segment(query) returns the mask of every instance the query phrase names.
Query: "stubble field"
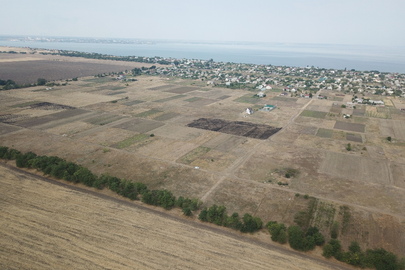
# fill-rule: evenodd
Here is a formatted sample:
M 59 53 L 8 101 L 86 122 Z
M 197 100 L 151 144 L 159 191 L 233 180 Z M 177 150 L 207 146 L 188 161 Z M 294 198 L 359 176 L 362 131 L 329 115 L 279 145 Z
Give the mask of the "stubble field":
M 346 269 L 342 266 L 323 262 L 276 246 L 270 246 L 258 240 L 179 218 L 175 214 L 171 216 L 156 210 L 145 208 L 127 201 L 121 201 L 105 195 L 69 187 L 56 185 L 26 174 L 10 170 L 0 165 L 0 191 L 3 195 L 0 200 L 1 207 L 0 234 L 0 268 L 5 269 L 183 269 L 336 269 Z

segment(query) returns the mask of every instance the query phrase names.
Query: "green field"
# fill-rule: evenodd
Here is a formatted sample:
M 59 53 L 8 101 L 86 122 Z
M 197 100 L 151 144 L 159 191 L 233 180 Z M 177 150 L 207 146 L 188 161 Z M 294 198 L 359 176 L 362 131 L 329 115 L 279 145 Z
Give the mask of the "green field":
M 151 135 L 143 134 L 137 134 L 137 135 L 130 137 L 111 146 L 115 148 L 121 149 L 125 148 L 131 145 L 145 140 L 149 138 L 150 136 Z
M 324 138 L 332 138 L 334 131 L 329 129 L 327 129 L 319 128 L 316 134 L 316 136 Z
M 206 147 L 202 146 L 199 146 L 188 153 L 182 157 L 181 157 L 179 161 L 184 164 L 190 164 L 201 156 L 205 154 L 211 150 L 211 148 Z
M 152 109 L 147 111 L 134 115 L 137 117 L 141 117 L 145 118 L 152 115 L 162 112 L 162 111 L 154 109 Z

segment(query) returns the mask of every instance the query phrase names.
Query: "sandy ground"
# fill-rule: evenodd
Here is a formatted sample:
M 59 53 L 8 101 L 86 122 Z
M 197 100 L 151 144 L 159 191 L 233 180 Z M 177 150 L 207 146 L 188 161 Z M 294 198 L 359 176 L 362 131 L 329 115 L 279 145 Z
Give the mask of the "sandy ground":
M 0 269 L 312 269 L 347 269 L 329 262 L 314 259 L 305 255 L 255 241 L 248 237 L 184 219 L 132 203 L 70 186 L 56 185 L 34 176 L 0 166 L 0 190 L 2 195 L 0 199 Z

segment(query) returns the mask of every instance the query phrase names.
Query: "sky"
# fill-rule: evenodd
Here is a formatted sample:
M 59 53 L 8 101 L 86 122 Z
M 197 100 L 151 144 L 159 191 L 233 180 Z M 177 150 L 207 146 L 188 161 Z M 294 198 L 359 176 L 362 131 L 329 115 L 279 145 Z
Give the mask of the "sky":
M 122 0 L 118 1 L 92 0 L 2 0 L 2 13 L 0 17 L 0 35 L 54 36 L 67 37 L 128 38 L 206 41 L 232 41 L 331 44 L 375 45 L 380 46 L 405 46 L 405 0 L 255 0 Z

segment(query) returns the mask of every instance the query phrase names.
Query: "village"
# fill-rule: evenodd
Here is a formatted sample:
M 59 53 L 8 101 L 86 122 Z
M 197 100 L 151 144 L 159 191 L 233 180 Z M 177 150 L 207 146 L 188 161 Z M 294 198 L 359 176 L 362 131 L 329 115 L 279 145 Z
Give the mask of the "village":
M 212 60 L 178 59 L 156 57 L 152 58 L 140 58 L 141 62 L 156 63 L 163 63 L 169 65 L 163 65 L 150 69 L 143 69 L 142 73 L 154 75 L 162 75 L 170 77 L 177 77 L 185 79 L 192 79 L 206 82 L 206 84 L 215 87 L 223 87 L 237 89 L 246 89 L 254 91 L 261 91 L 270 90 L 274 88 L 285 91 L 282 95 L 287 95 L 293 97 L 298 97 L 311 98 L 314 93 L 320 90 L 332 90 L 340 92 L 343 94 L 351 94 L 359 96 L 355 103 L 373 104 L 373 101 L 368 102 L 367 95 L 396 96 L 405 97 L 405 74 L 381 72 L 374 70 L 370 71 L 327 69 L 310 66 L 304 67 L 295 67 L 230 63 L 215 62 Z M 375 105 L 382 105 L 380 101 L 374 101 Z M 328 98 L 324 96 L 317 96 L 317 98 Z

